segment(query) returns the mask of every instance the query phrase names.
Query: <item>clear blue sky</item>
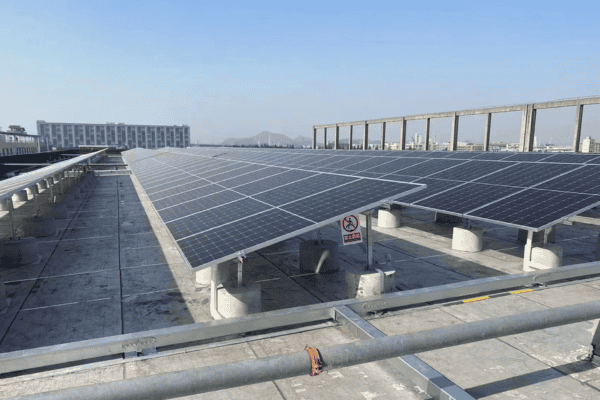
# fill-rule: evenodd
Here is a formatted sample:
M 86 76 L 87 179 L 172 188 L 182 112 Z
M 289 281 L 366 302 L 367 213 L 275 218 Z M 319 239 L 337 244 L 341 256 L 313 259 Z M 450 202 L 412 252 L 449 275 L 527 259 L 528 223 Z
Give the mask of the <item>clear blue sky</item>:
M 495 2 L 406 2 L 303 2 L 294 6 L 284 2 L 242 2 L 164 1 L 25 1 L 1 0 L 0 5 L 0 127 L 19 123 L 31 133 L 37 133 L 35 121 L 146 124 L 190 124 L 193 141 L 216 143 L 227 137 L 252 136 L 264 130 L 283 133 L 291 137 L 310 135 L 312 125 L 544 100 L 600 94 L 600 2 Z M 538 114 L 537 136 L 544 140 L 551 137 L 554 143 L 570 142 L 573 133 L 574 110 Z M 495 117 L 491 139 L 517 141 L 520 115 Z M 583 134 L 600 138 L 600 106 L 585 108 Z M 464 118 L 460 123 L 459 138 L 480 138 L 484 120 Z M 432 134 L 449 136 L 449 121 L 432 124 Z M 421 124 L 410 125 L 409 135 L 422 130 Z M 396 135 L 395 127 L 390 127 L 390 135 Z

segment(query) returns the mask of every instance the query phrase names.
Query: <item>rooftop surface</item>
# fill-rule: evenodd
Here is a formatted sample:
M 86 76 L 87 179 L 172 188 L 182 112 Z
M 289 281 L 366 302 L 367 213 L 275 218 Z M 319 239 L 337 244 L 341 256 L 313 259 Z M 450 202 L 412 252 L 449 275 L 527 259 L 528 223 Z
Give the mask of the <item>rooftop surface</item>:
M 134 176 L 100 176 L 91 190 L 70 210 L 66 220 L 58 220 L 59 230 L 56 236 L 36 239 L 41 259 L 37 264 L 0 270 L 11 303 L 6 313 L 0 316 L 0 353 L 212 321 L 209 309 L 209 288 L 198 285 Z M 589 351 L 595 320 L 416 354 L 416 355 L 475 398 L 494 399 L 593 399 L 600 398 L 600 367 L 584 359 Z M 334 320 L 329 322 L 258 335 L 226 335 L 211 343 L 195 343 L 189 347 L 158 348 L 158 353 L 125 359 L 120 354 L 73 365 L 48 367 L 0 375 L 0 399 L 187 369 L 302 351 L 306 345 L 319 348 L 359 340 L 348 335 Z M 434 212 L 403 208 L 402 227 L 394 229 L 378 228 L 374 217 L 374 258 L 382 269 L 396 269 L 396 290 L 403 291 L 496 276 L 523 273 L 523 244 L 517 240 L 517 229 L 477 222 L 485 231 L 485 251 L 478 253 L 465 253 L 451 250 L 452 226 L 433 223 Z M 455 298 L 366 316 L 368 322 L 388 336 L 532 311 L 600 300 L 600 277 L 552 284 L 519 294 L 496 293 L 488 299 L 466 303 Z M 340 246 L 340 272 L 320 275 L 302 273 L 298 268 L 298 244 L 316 237 L 311 232 L 250 254 L 244 271 L 246 283 L 261 283 L 263 312 L 345 299 L 344 285 L 346 270 L 363 270 L 366 258 L 364 245 Z M 370 363 L 325 372 L 315 377 L 307 375 L 193 396 L 184 399 L 429 399 L 426 393 L 399 374 L 392 374 L 379 363 Z M 597 230 L 558 224 L 555 242 L 564 248 L 563 266 L 596 261 Z M 322 238 L 342 242 L 339 227 L 336 223 L 321 229 Z

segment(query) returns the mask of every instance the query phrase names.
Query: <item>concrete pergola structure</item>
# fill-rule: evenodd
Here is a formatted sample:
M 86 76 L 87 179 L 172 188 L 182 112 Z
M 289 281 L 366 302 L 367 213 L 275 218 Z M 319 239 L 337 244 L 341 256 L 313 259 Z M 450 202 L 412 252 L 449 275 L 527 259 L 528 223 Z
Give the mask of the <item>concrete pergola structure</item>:
M 587 97 L 557 100 L 540 103 L 532 103 L 473 109 L 398 117 L 320 125 L 314 125 L 312 135 L 312 148 L 316 150 L 317 144 L 316 135 L 318 129 L 324 129 L 324 149 L 327 143 L 327 128 L 335 128 L 334 149 L 339 149 L 339 127 L 350 126 L 350 149 L 352 145 L 352 126 L 364 125 L 362 147 L 365 151 L 368 147 L 368 129 L 370 124 L 382 123 L 381 148 L 385 146 L 386 124 L 392 122 L 401 122 L 400 138 L 399 142 L 400 150 L 405 150 L 406 136 L 406 122 L 413 120 L 426 120 L 424 140 L 425 150 L 429 150 L 430 119 L 435 118 L 451 118 L 452 122 L 449 151 L 456 151 L 458 139 L 458 125 L 460 116 L 487 115 L 485 127 L 484 151 L 489 151 L 492 114 L 497 113 L 522 111 L 522 115 L 519 145 L 519 151 L 524 152 L 532 151 L 534 143 L 535 123 L 537 110 L 542 109 L 566 107 L 576 107 L 575 127 L 572 148 L 574 152 L 579 152 L 583 107 L 589 105 L 600 104 L 600 97 Z

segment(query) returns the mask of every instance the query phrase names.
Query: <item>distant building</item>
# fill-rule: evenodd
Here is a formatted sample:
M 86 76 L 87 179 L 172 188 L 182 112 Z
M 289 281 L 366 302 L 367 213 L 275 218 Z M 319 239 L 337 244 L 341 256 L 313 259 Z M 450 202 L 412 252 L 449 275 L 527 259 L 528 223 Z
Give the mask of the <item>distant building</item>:
M 594 139 L 588 136 L 583 141 L 581 148 L 581 152 L 584 153 L 600 153 L 600 143 L 598 142 Z
M 484 151 L 484 145 L 481 143 L 461 142 L 457 142 L 457 151 Z
M 38 136 L 34 135 L 28 135 L 25 131 L 25 129 L 16 125 L 12 125 L 8 127 L 10 130 L 6 132 L 0 132 L 0 155 L 3 156 L 36 153 L 40 151 L 38 140 Z
M 190 145 L 190 128 L 186 125 L 163 126 L 159 125 L 127 125 L 123 123 L 90 124 L 80 123 L 50 123 L 38 119 L 37 124 L 38 134 L 42 143 L 54 148 L 70 148 L 82 146 L 102 146 L 128 148 L 138 147 L 152 149 L 166 147 L 174 147 L 185 148 Z

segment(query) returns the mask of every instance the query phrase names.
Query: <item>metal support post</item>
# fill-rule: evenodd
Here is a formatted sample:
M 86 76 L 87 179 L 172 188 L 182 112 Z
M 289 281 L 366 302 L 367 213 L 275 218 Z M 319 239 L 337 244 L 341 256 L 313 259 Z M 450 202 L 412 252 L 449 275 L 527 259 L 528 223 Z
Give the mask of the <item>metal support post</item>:
M 365 270 L 373 270 L 373 254 L 372 231 L 372 215 L 373 211 L 368 211 L 364 213 L 366 220 L 366 233 L 365 235 L 367 251 L 366 250 L 367 256 L 367 264 Z
M 244 253 L 239 253 L 238 256 L 238 274 L 237 279 L 238 287 L 240 287 L 244 285 L 243 278 L 243 264 L 246 259 L 246 257 Z
M 543 242 L 544 246 L 548 244 L 548 237 L 550 233 L 553 228 L 551 227 L 549 228 L 544 229 L 544 233 Z
M 530 267 L 533 243 L 533 232 L 532 230 L 528 230 L 527 239 L 524 250 L 524 267 Z

